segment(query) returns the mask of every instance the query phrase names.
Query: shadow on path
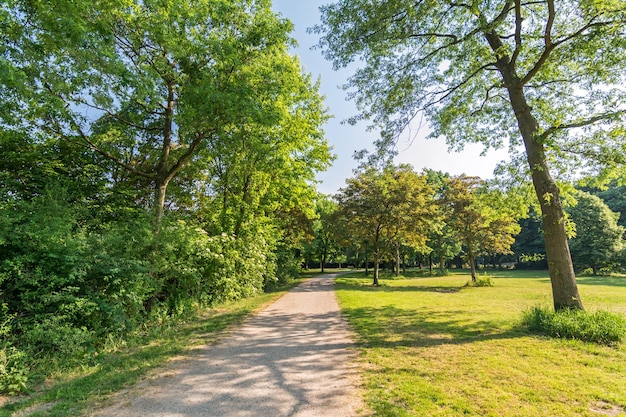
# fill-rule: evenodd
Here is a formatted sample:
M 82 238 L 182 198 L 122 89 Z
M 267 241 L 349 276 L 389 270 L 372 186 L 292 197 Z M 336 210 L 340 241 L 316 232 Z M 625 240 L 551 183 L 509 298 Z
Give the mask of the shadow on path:
M 219 344 L 196 349 L 190 357 L 173 364 L 172 369 L 159 377 L 141 384 L 139 396 L 131 398 L 96 414 L 102 416 L 220 416 L 224 417 L 271 416 L 355 416 L 359 402 L 354 389 L 356 370 L 351 364 L 355 353 L 350 349 L 353 345 L 346 323 L 341 317 L 333 289 L 333 275 L 308 280 L 247 321 Z

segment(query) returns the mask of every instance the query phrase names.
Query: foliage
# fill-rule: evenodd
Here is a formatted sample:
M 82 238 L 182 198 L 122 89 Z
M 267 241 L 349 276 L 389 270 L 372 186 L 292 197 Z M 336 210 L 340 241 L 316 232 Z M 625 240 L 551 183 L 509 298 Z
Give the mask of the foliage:
M 462 251 L 462 242 L 457 237 L 451 221 L 442 221 L 445 219 L 452 219 L 453 215 L 452 208 L 446 200 L 445 193 L 450 179 L 450 175 L 430 170 L 425 170 L 429 182 L 435 191 L 434 197 L 438 207 L 440 223 L 436 227 L 432 227 L 429 234 L 429 246 L 431 246 L 439 264 L 439 272 L 442 276 L 445 275 L 445 266 L 446 260 L 452 259 Z
M 180 315 L 196 305 L 206 305 L 248 297 L 262 291 L 266 281 L 275 277 L 275 264 L 266 258 L 266 254 L 271 252 L 266 238 L 261 235 L 246 239 L 230 236 L 224 233 L 216 236 L 211 236 L 203 229 L 197 225 L 182 220 L 171 223 L 167 222 L 160 237 L 163 242 L 154 257 L 151 267 L 151 275 L 158 287 L 158 291 L 154 291 L 149 300 L 153 305 L 163 303 L 169 314 Z
M 568 157 L 578 169 L 586 161 L 603 163 L 589 167 L 597 170 L 618 168 L 623 161 L 624 104 L 625 45 L 623 35 L 625 18 L 623 1 L 564 1 L 555 6 L 553 0 L 536 3 L 526 3 L 515 0 L 448 4 L 444 3 L 397 1 L 342 0 L 322 7 L 321 23 L 311 30 L 321 35 L 319 45 L 335 68 L 346 67 L 353 62 L 362 62 L 346 85 L 362 112 L 352 120 L 371 119 L 374 124 L 383 128 L 382 146 L 393 146 L 394 140 L 421 112 L 425 113 L 433 129 L 431 138 L 444 137 L 454 147 L 462 147 L 464 143 L 483 143 L 487 146 L 499 147 L 509 140 L 512 149 L 521 144 L 520 130 L 512 110 L 517 103 L 508 93 L 514 85 L 524 92 L 550 155 Z M 597 50 L 610 51 L 599 58 Z M 606 85 L 600 92 L 596 85 Z
M 514 237 L 520 229 L 516 219 L 516 208 L 500 190 L 489 190 L 484 182 L 476 177 L 468 177 L 463 175 L 449 179 L 443 192 L 443 200 L 450 212 L 449 224 L 463 244 L 467 258 L 472 270 L 472 280 L 476 282 L 475 262 L 476 258 L 481 252 L 490 253 L 511 253 L 510 248 L 514 241 Z
M 618 225 L 619 214 L 612 212 L 609 208 L 600 198 L 578 190 L 577 195 L 577 204 L 567 209 L 576 227 L 576 236 L 570 240 L 570 248 L 575 266 L 579 271 L 590 267 L 596 275 L 600 269 L 614 267 L 620 263 L 620 257 L 624 250 L 624 227 Z
M 0 312 L 0 392 L 6 392 L 10 394 L 14 394 L 19 393 L 25 390 L 29 372 L 25 360 L 26 354 L 12 345 L 12 323 L 15 318 L 15 314 L 10 315 L 6 313 L 8 309 L 5 303 L 1 305 Z
M 623 314 L 604 311 L 588 312 L 577 310 L 566 310 L 555 312 L 548 308 L 539 306 L 535 306 L 524 313 L 523 320 L 524 324 L 528 326 L 531 331 L 543 333 L 560 338 L 574 339 L 601 344 L 610 345 L 620 343 L 626 339 L 626 318 Z
M 543 233 L 541 225 L 541 220 L 539 215 L 531 206 L 528 217 L 519 219 L 520 228 L 520 232 L 516 237 L 511 249 L 519 261 L 517 267 L 530 267 L 538 264 L 543 266 L 539 269 L 547 269 L 547 263 L 542 262 L 545 257 L 545 245 L 543 239 Z
M 319 195 L 316 200 L 316 217 L 313 221 L 312 229 L 313 233 L 313 237 L 311 241 L 305 245 L 306 260 L 313 259 L 318 260 L 321 268 L 321 272 L 325 273 L 325 264 L 341 252 L 337 242 L 341 237 L 337 230 L 337 204 L 327 196 Z
M 404 165 L 396 167 L 390 165 L 379 171 L 372 167 L 347 180 L 347 185 L 335 197 L 338 202 L 340 222 L 344 224 L 337 228 L 356 243 L 365 242 L 373 247 L 374 261 L 374 285 L 378 285 L 378 270 L 384 249 L 403 244 L 417 248 L 425 248 L 428 228 L 436 212 L 435 202 L 432 197 L 432 191 L 426 180 L 426 176 L 415 173 L 411 167 Z
M 491 276 L 479 276 L 476 280 L 476 281 L 471 280 L 466 283 L 465 286 L 468 287 L 491 287 L 495 286 L 495 283 Z
M 291 23 L 274 15 L 267 0 L 250 1 L 234 0 L 221 3 L 168 1 L 153 3 L 115 1 L 63 2 L 53 10 L 37 2 L 17 1 L 4 9 L 5 26 L 12 29 L 4 39 L 3 62 L 11 82 L 3 83 L 3 95 L 13 101 L 0 115 L 6 124 L 14 128 L 25 127 L 44 136 L 64 136 L 85 146 L 114 164 L 117 178 L 139 184 L 138 196 L 148 199 L 145 191 L 154 190 L 153 206 L 159 222 L 162 218 L 168 185 L 190 165 L 209 166 L 214 158 L 236 155 L 256 168 L 255 155 L 272 155 L 286 169 L 285 161 L 298 160 L 309 164 L 293 164 L 291 169 L 296 177 L 324 165 L 329 153 L 319 127 L 326 118 L 317 89 L 302 72 L 299 62 L 287 53 Z M 243 152 L 236 152 L 232 143 L 252 138 L 252 146 L 243 146 Z M 262 139 L 274 152 L 260 153 L 259 143 Z M 243 170 L 244 177 L 254 175 L 254 171 Z M 252 158 L 241 155 L 251 148 Z M 225 152 L 220 144 L 225 144 L 230 152 Z
M 617 223 L 621 226 L 626 227 L 626 186 L 617 186 L 615 182 L 611 183 L 607 189 L 597 190 L 599 189 L 591 190 L 589 192 L 601 198 L 612 211 L 621 214 Z

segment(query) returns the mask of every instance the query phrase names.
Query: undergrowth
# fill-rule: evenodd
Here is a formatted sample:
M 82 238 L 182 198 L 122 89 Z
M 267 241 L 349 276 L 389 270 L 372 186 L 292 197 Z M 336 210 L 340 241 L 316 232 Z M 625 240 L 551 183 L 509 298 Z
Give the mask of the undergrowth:
M 525 312 L 523 316 L 523 322 L 531 331 L 559 338 L 574 339 L 605 345 L 614 345 L 622 342 L 626 337 L 626 317 L 622 314 L 605 311 L 588 312 L 581 310 L 564 310 L 556 312 L 547 307 L 541 306 L 535 306 Z
M 466 282 L 465 287 L 491 287 L 495 286 L 495 283 L 493 279 L 489 276 L 481 276 L 483 277 L 478 277 L 476 281 L 471 281 Z

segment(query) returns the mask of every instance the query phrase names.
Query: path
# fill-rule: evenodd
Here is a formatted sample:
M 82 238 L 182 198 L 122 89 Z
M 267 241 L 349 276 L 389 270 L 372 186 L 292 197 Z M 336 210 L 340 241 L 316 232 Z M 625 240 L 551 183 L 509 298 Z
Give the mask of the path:
M 357 373 L 354 362 L 355 354 L 347 325 L 341 316 L 333 288 L 334 275 L 327 275 L 308 280 L 247 321 L 217 345 L 203 347 L 200 351 L 159 377 L 140 384 L 139 389 L 130 390 L 140 395 L 120 400 L 115 406 L 100 411 L 93 415 L 127 417 L 135 416 L 156 417 L 208 416 L 223 417 L 317 417 L 321 416 L 344 417 L 356 416 L 362 406 L 355 388 Z

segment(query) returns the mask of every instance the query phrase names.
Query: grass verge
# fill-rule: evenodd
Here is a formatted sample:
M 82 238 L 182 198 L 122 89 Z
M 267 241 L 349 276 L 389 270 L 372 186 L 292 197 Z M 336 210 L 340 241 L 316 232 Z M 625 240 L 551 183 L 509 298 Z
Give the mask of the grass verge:
M 608 345 L 616 345 L 623 342 L 626 336 L 626 318 L 623 314 L 604 311 L 589 312 L 580 310 L 565 310 L 556 312 L 551 308 L 543 306 L 536 306 L 524 312 L 523 321 L 533 332 L 546 334 L 555 337 L 574 339 Z
M 9 399 L 0 409 L 0 417 L 19 416 L 74 417 L 103 404 L 111 394 L 130 386 L 152 371 L 163 365 L 172 357 L 183 354 L 200 345 L 216 342 L 231 327 L 240 323 L 248 316 L 279 297 L 301 281 L 296 281 L 271 292 L 247 299 L 220 305 L 200 313 L 198 317 L 186 322 L 179 321 L 157 327 L 127 342 L 126 346 L 94 357 L 91 364 L 57 374 L 42 383 L 40 388 L 28 395 Z
M 496 284 L 492 287 L 463 287 L 470 276 L 466 271 L 439 278 L 413 273 L 411 278 L 399 277 L 383 281 L 381 287 L 372 287 L 370 278 L 356 273 L 338 278 L 337 291 L 343 311 L 358 335 L 364 372 L 365 398 L 376 416 L 626 416 L 626 344 L 611 347 L 576 341 L 534 336 L 522 323 L 522 313 L 536 304 L 552 304 L 549 280 L 546 271 L 493 271 L 490 275 Z M 625 314 L 626 277 L 580 278 L 579 288 L 586 307 L 589 311 L 603 309 Z

